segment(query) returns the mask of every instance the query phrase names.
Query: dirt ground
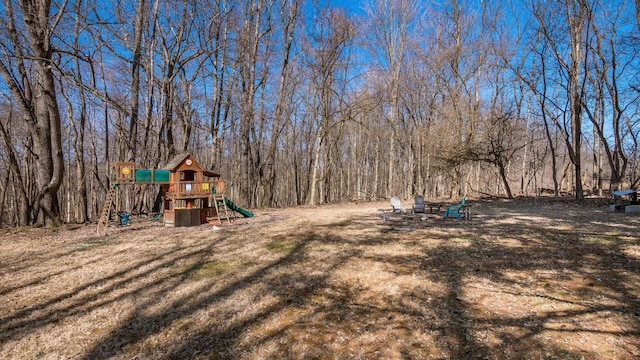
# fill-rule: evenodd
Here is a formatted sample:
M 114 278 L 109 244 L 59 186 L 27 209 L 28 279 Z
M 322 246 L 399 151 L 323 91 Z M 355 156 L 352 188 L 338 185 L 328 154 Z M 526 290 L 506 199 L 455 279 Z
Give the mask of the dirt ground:
M 472 221 L 420 216 L 410 222 L 411 230 L 383 223 L 380 210 L 390 208 L 388 203 L 349 204 L 257 211 L 254 219 L 240 219 L 232 225 L 168 228 L 145 218 L 133 217 L 131 227 L 109 227 L 105 237 L 95 237 L 95 226 L 66 225 L 58 229 L 11 229 L 0 232 L 0 358 L 23 359 L 226 359 L 640 359 L 640 214 L 611 213 L 601 200 L 578 204 L 568 201 L 521 199 L 513 201 L 495 200 L 472 200 Z

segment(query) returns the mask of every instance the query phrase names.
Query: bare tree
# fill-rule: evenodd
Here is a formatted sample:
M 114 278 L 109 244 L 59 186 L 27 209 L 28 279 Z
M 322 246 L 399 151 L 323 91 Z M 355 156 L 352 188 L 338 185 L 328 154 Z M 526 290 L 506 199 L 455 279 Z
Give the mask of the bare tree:
M 213 1 L 206 5 L 211 13 L 209 23 L 199 32 L 201 45 L 205 52 L 205 59 L 206 65 L 202 68 L 203 75 L 209 85 L 205 89 L 209 112 L 209 134 L 211 138 L 210 159 L 209 163 L 218 166 L 222 159 L 221 153 L 222 147 L 220 143 L 223 130 L 229 118 L 231 104 L 230 97 L 232 93 L 229 81 L 232 77 L 229 70 L 231 48 L 230 33 L 231 33 L 230 24 L 233 20 L 233 9 L 236 1 Z M 210 87 L 210 93 L 206 91 Z
M 271 128 L 271 138 L 268 152 L 267 165 L 265 175 L 267 184 L 263 204 L 270 206 L 276 205 L 276 192 L 278 168 L 278 145 L 287 122 L 285 120 L 288 106 L 287 101 L 290 97 L 289 93 L 291 92 L 288 86 L 288 82 L 290 70 L 290 65 L 291 49 L 294 42 L 294 36 L 296 27 L 299 8 L 299 0 L 282 0 L 280 7 L 280 15 L 282 23 L 282 60 L 278 85 L 278 89 L 274 115 Z
M 83 72 L 81 68 L 81 59 L 85 61 L 81 52 L 80 40 L 82 29 L 85 26 L 82 21 L 83 7 L 83 1 L 77 0 L 75 9 L 76 17 L 74 25 L 74 34 L 75 34 L 73 46 L 74 52 L 73 56 L 75 71 L 75 79 L 80 84 L 78 87 L 78 96 L 80 104 L 80 110 L 78 116 L 78 122 L 74 122 L 74 116 L 73 111 L 69 111 L 67 115 L 71 123 L 74 134 L 74 147 L 76 170 L 76 189 L 78 197 L 75 206 L 75 221 L 79 223 L 84 223 L 89 219 L 88 210 L 88 194 L 86 178 L 85 153 L 85 131 L 88 114 L 87 115 L 88 107 L 84 83 Z M 62 92 L 62 85 L 60 89 L 63 96 Z
M 551 54 L 556 62 L 559 70 L 563 72 L 565 80 L 560 79 L 566 95 L 566 108 L 560 111 L 570 120 L 562 123 L 562 130 L 565 135 L 565 142 L 574 170 L 574 178 L 575 198 L 580 201 L 584 196 L 582 183 L 583 179 L 581 162 L 582 152 L 582 118 L 584 114 L 585 78 L 587 73 L 585 69 L 588 64 L 589 50 L 585 43 L 591 39 L 589 11 L 586 1 L 580 0 L 559 0 L 555 2 L 535 3 L 534 8 L 534 14 L 542 36 L 547 39 Z M 563 46 L 567 46 L 569 50 L 569 61 L 565 61 Z M 568 39 L 564 37 L 568 34 Z
M 484 38 L 491 38 L 491 28 L 485 24 L 484 19 L 471 3 L 458 0 L 449 0 L 441 11 L 429 15 L 433 18 L 430 28 L 433 38 L 427 44 L 428 65 L 435 78 L 436 86 L 434 93 L 438 98 L 437 114 L 439 119 L 438 124 L 439 145 L 436 151 L 440 154 L 438 168 L 448 180 L 448 189 L 450 194 L 462 195 L 466 193 L 466 184 L 470 173 L 464 157 L 464 148 L 473 143 L 477 133 L 477 125 L 481 117 L 480 106 L 482 102 L 480 88 L 483 84 L 483 77 L 486 73 L 487 55 L 491 49 Z
M 334 9 L 321 10 L 314 22 L 314 31 L 310 33 L 309 56 L 308 60 L 312 84 L 311 92 L 313 98 L 308 105 L 312 110 L 311 115 L 315 130 L 315 138 L 311 147 L 313 153 L 310 159 L 311 163 L 310 170 L 308 203 L 312 205 L 316 204 L 316 198 L 317 186 L 320 181 L 325 180 L 324 188 L 326 197 L 327 182 L 332 166 L 331 147 L 336 143 L 330 142 L 328 138 L 332 130 L 336 130 L 345 119 L 339 114 L 340 100 L 339 95 L 344 94 L 343 85 L 347 75 L 345 69 L 349 62 L 349 48 L 353 40 L 354 30 L 353 23 L 345 16 L 344 12 Z M 321 159 L 324 150 L 325 158 Z M 324 173 L 319 172 L 321 167 Z
M 395 153 L 396 149 L 395 139 L 398 135 L 397 131 L 400 115 L 399 103 L 400 99 L 400 93 L 401 73 L 413 28 L 417 26 L 419 13 L 417 1 L 409 0 L 396 1 L 382 0 L 375 0 L 368 4 L 366 11 L 370 22 L 369 33 L 372 37 L 370 42 L 375 52 L 380 54 L 379 62 L 387 69 L 389 92 L 389 122 L 391 133 L 389 140 L 389 157 L 387 191 L 387 196 L 391 196 L 394 192 Z
M 0 135 L 2 136 L 6 155 L 5 163 L 7 170 L 7 175 L 14 180 L 13 187 L 18 190 L 18 195 L 14 200 L 16 204 L 16 225 L 24 225 L 31 224 L 35 217 L 36 208 L 37 192 L 33 187 L 35 180 L 33 174 L 33 168 L 30 166 L 21 166 L 23 162 L 30 165 L 34 162 L 32 153 L 28 150 L 32 148 L 33 141 L 30 134 L 21 134 L 15 130 L 21 130 L 21 128 L 13 126 L 15 121 L 12 107 L 8 104 L 3 106 L 6 110 L 6 119 L 1 119 L 0 124 Z M 28 149 L 25 154 L 20 154 L 18 149 L 21 147 Z M 26 138 L 23 143 L 19 145 L 18 137 Z
M 129 131 L 127 145 L 127 150 L 126 161 L 135 161 L 137 156 L 138 129 L 139 107 L 140 79 L 142 47 L 142 40 L 144 21 L 145 16 L 148 12 L 146 5 L 146 0 L 137 0 L 136 15 L 133 33 L 133 56 L 131 64 L 131 77 L 130 90 L 131 96 L 129 126 Z
M 260 110 L 264 110 L 264 87 L 266 83 L 268 70 L 267 65 L 267 37 L 272 31 L 272 20 L 271 15 L 273 0 L 258 0 L 246 4 L 242 11 L 241 25 L 238 36 L 238 56 L 236 64 L 240 82 L 239 106 L 240 126 L 240 136 L 238 140 L 242 142 L 242 148 L 241 153 L 244 160 L 244 176 L 242 180 L 244 197 L 248 200 L 249 206 L 259 206 L 259 202 L 262 198 L 261 192 L 264 185 L 263 137 L 264 113 Z
M 515 158 L 517 153 L 527 145 L 526 141 L 521 140 L 526 138 L 525 129 L 522 125 L 523 123 L 507 112 L 502 113 L 495 113 L 489 115 L 483 127 L 483 133 L 478 136 L 478 144 L 467 148 L 467 156 L 469 160 L 485 162 L 494 165 L 498 170 L 499 176 L 509 199 L 513 199 L 510 183 L 508 176 L 508 164 Z
M 592 7 L 586 7 L 593 31 L 594 38 L 592 52 L 594 56 L 593 66 L 589 73 L 589 81 L 593 95 L 589 98 L 585 97 L 583 107 L 593 126 L 594 132 L 594 143 L 600 144 L 606 155 L 611 173 L 610 188 L 618 190 L 623 181 L 628 164 L 628 160 L 624 147 L 624 136 L 626 132 L 623 119 L 633 103 L 639 99 L 636 92 L 625 91 L 624 79 L 634 76 L 630 70 L 638 51 L 619 51 L 622 46 L 619 39 L 619 21 L 622 17 L 620 12 L 625 11 L 621 8 L 608 15 L 603 9 L 599 12 Z M 610 137 L 614 141 L 610 144 Z
M 164 137 L 164 149 L 169 159 L 176 154 L 176 144 L 181 152 L 185 151 L 191 135 L 192 105 L 190 94 L 192 89 L 190 85 L 198 73 L 197 69 L 200 65 L 195 65 L 195 72 L 186 67 L 195 61 L 201 61 L 200 57 L 205 53 L 196 46 L 195 38 L 194 17 L 198 12 L 197 4 L 193 4 L 187 0 L 181 0 L 171 6 L 173 11 L 163 11 L 163 15 L 158 20 L 157 33 L 159 37 L 162 72 L 162 76 L 159 80 L 162 105 L 161 118 L 161 133 Z M 182 141 L 176 140 L 174 132 L 174 118 L 178 114 L 182 129 Z M 176 80 L 181 78 L 182 92 Z M 162 152 L 159 147 L 158 153 Z
M 247 207 L 277 206 L 421 194 L 436 196 L 467 195 L 467 190 L 512 196 L 517 181 L 521 192 L 527 195 L 529 182 L 553 183 L 557 196 L 562 185 L 575 180 L 575 197 L 580 200 L 588 183 L 584 170 L 593 166 L 593 188 L 601 191 L 603 175 L 611 174 L 611 188 L 639 181 L 638 89 L 633 84 L 638 57 L 635 3 L 611 4 L 598 0 L 514 0 L 516 16 L 508 16 L 503 2 L 454 0 L 428 3 L 411 0 L 368 0 L 360 26 L 356 16 L 325 1 L 306 3 L 299 0 L 148 0 L 95 2 L 58 0 L 5 0 L 0 10 L 0 68 L 3 117 L 0 122 L 0 202 L 17 209 L 0 215 L 0 223 L 58 223 L 61 216 L 83 222 L 100 210 L 100 197 L 109 187 L 110 160 L 131 160 L 141 167 L 156 167 L 177 152 L 189 151 L 225 176 L 229 195 Z M 129 210 L 142 210 L 161 194 L 152 186 L 128 191 Z M 58 197 L 75 201 L 69 209 L 59 208 Z
M 12 96 L 20 112 L 23 121 L 28 127 L 34 139 L 33 151 L 36 155 L 39 188 L 34 219 L 27 219 L 28 223 L 36 222 L 42 225 L 48 224 L 57 225 L 61 222 L 57 192 L 63 181 L 64 167 L 61 128 L 61 120 L 56 97 L 57 92 L 54 79 L 52 58 L 54 51 L 51 41 L 54 31 L 64 11 L 65 3 L 61 4 L 54 17 L 52 13 L 52 4 L 51 0 L 19 1 L 21 16 L 17 16 L 11 0 L 6 0 L 4 9 L 7 37 L 3 41 L 10 53 L 4 52 L 0 61 L 0 73 Z M 22 37 L 15 22 L 15 18 L 21 18 L 27 38 Z

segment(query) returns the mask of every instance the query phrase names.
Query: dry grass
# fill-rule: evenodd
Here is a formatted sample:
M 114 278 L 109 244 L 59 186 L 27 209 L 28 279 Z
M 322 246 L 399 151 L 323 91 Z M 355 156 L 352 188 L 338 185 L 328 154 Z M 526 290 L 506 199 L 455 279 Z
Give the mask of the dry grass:
M 133 219 L 134 226 L 109 229 L 106 238 L 93 237 L 94 227 L 4 230 L 0 235 L 0 357 L 23 359 L 94 359 L 225 358 L 270 359 L 297 358 L 420 359 L 632 359 L 640 357 L 640 216 L 607 212 L 606 207 L 559 202 L 518 200 L 514 202 L 474 202 L 472 222 L 439 219 L 417 220 L 412 231 L 397 232 L 382 223 L 377 210 L 387 203 L 261 211 L 254 219 L 216 231 L 207 225 L 196 228 L 164 228 L 156 223 Z

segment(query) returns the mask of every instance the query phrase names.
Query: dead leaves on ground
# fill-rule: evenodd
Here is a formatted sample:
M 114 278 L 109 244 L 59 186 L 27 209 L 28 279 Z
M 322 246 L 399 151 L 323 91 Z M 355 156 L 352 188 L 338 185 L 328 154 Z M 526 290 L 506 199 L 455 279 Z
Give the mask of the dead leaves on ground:
M 426 219 L 409 231 L 397 232 L 381 222 L 376 210 L 381 204 L 327 206 L 258 212 L 255 220 L 213 231 L 209 226 L 172 229 L 141 221 L 131 227 L 111 229 L 107 238 L 92 237 L 93 227 L 57 230 L 31 229 L 4 232 L 0 237 L 0 303 L 6 304 L 0 316 L 0 356 L 30 359 L 53 357 L 85 359 L 94 358 L 369 358 L 628 359 L 640 357 L 640 246 L 637 235 L 640 217 L 609 212 L 601 205 L 530 201 L 510 202 L 473 202 L 473 221 Z

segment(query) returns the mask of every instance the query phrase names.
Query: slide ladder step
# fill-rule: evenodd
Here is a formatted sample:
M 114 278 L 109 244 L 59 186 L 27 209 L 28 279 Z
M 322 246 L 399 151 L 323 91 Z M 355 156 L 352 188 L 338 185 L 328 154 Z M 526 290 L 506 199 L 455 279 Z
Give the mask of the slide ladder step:
M 219 195 L 213 194 L 214 206 L 215 208 L 218 221 L 221 225 L 223 216 L 227 219 L 228 223 L 231 224 L 231 217 L 230 217 L 228 208 L 226 204 L 225 199 L 223 195 Z

